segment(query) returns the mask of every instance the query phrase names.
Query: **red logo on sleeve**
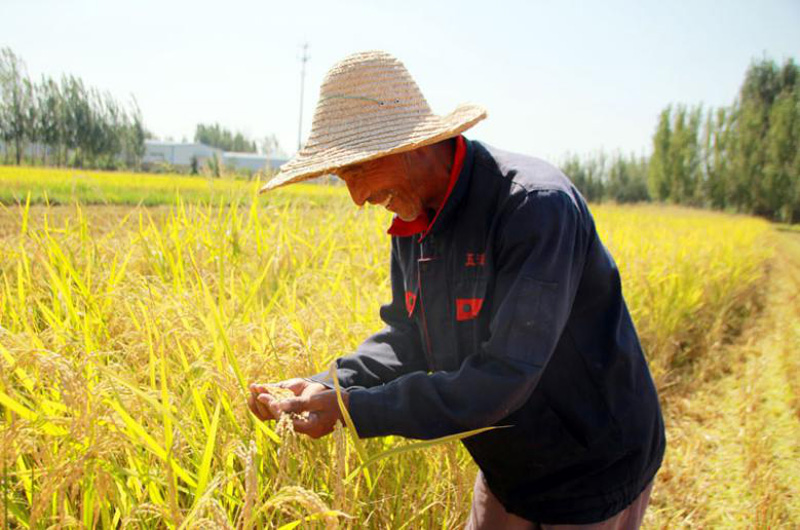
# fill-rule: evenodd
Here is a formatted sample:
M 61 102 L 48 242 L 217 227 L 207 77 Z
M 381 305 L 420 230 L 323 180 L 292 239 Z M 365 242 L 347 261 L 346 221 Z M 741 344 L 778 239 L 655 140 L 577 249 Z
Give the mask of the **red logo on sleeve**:
M 457 321 L 464 321 L 476 318 L 478 315 L 482 306 L 484 299 L 480 298 L 466 299 L 460 299 L 456 299 L 456 315 Z

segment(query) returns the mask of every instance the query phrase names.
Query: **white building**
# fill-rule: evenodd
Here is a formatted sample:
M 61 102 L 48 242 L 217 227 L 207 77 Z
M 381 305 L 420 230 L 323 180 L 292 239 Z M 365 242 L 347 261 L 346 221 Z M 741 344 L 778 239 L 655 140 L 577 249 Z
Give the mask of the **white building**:
M 237 169 L 248 169 L 252 171 L 257 171 L 265 169 L 276 170 L 288 160 L 280 158 L 271 158 L 264 155 L 253 153 L 231 152 L 223 152 L 223 164 L 228 167 L 233 167 Z
M 288 160 L 281 158 L 273 158 L 254 153 L 224 152 L 220 149 L 214 148 L 201 143 L 187 143 L 146 140 L 145 145 L 144 163 L 166 163 L 176 166 L 191 166 L 193 158 L 196 159 L 198 167 L 203 167 L 208 159 L 212 158 L 216 154 L 223 166 L 238 169 L 246 169 L 254 172 L 265 169 L 276 170 Z
M 171 165 L 186 166 L 190 166 L 194 157 L 197 161 L 198 166 L 204 165 L 205 161 L 213 157 L 215 153 L 221 160 L 223 156 L 223 151 L 200 143 L 188 143 L 168 142 L 152 140 L 145 140 L 145 153 L 143 159 L 143 163 L 167 163 Z

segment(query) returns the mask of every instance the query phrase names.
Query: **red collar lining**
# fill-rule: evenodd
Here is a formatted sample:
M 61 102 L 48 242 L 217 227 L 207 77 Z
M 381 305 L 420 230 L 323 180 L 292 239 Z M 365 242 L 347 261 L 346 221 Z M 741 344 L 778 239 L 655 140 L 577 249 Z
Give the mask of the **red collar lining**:
M 419 241 L 425 238 L 437 219 L 452 192 L 462 168 L 466 152 L 466 145 L 463 136 L 460 135 L 456 137 L 456 147 L 454 159 L 447 190 L 444 198 L 432 220 L 430 220 L 426 211 L 421 212 L 419 216 L 410 222 L 404 221 L 395 214 L 391 225 L 387 231 L 390 235 L 403 237 L 417 234 L 421 234 Z

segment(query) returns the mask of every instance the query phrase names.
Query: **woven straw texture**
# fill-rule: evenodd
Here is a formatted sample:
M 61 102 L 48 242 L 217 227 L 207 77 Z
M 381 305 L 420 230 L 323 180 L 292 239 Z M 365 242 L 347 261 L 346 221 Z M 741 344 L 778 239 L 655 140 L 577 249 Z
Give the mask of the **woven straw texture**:
M 337 168 L 428 145 L 456 136 L 486 117 L 486 110 L 478 105 L 462 104 L 446 116 L 434 115 L 416 83 L 401 62 L 388 53 L 379 50 L 352 54 L 332 67 L 323 81 L 308 141 L 292 160 L 283 165 L 277 176 L 261 188 L 262 192 L 330 173 Z

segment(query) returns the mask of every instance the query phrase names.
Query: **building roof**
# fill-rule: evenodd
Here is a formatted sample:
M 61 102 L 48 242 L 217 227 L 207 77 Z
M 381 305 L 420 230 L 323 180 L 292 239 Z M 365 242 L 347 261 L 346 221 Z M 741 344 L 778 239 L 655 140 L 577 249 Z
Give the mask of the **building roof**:
M 249 158 L 252 159 L 267 159 L 268 157 L 264 155 L 258 153 L 238 152 L 231 152 L 227 151 L 223 153 L 225 157 Z
M 222 151 L 222 150 L 202 143 L 194 142 L 189 143 L 185 142 L 164 141 L 158 140 L 145 140 L 145 144 L 149 146 L 158 147 L 192 147 L 209 149 L 217 151 Z

